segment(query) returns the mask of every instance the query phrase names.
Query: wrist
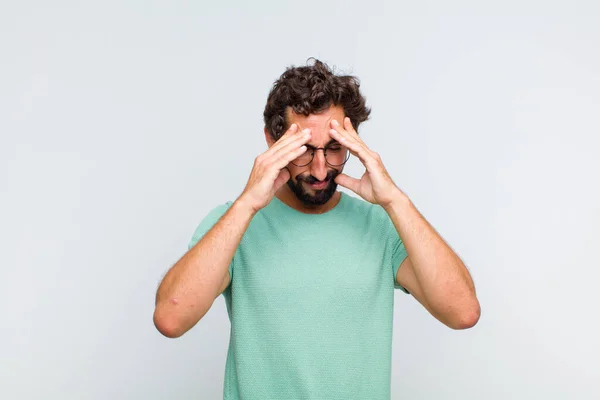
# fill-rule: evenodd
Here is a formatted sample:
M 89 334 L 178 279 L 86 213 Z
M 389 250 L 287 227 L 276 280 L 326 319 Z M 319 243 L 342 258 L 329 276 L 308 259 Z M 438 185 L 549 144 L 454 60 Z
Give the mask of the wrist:
M 395 213 L 401 212 L 412 206 L 411 200 L 401 191 L 397 190 L 392 199 L 388 204 L 383 207 L 388 214 L 391 212 L 397 212 Z
M 232 209 L 233 208 L 238 211 L 247 215 L 251 218 L 259 211 L 254 207 L 251 204 L 246 197 L 242 195 L 236 199 L 232 205 Z

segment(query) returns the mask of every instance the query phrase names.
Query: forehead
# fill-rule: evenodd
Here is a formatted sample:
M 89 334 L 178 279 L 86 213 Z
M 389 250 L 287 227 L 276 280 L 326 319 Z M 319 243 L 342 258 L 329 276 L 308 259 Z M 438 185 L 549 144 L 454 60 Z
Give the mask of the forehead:
M 319 131 L 320 130 L 328 130 L 330 121 L 336 119 L 341 125 L 345 116 L 344 109 L 340 106 L 332 106 L 324 111 L 317 114 L 312 114 L 305 116 L 301 114 L 296 114 L 289 106 L 286 110 L 286 121 L 288 126 L 294 123 L 297 124 L 300 129 L 309 128 Z
M 289 106 L 286 112 L 287 127 L 295 123 L 300 130 L 310 127 L 312 136 L 309 144 L 317 146 L 325 145 L 331 141 L 331 137 L 329 136 L 330 122 L 334 119 L 343 125 L 343 120 L 345 116 L 344 109 L 340 106 L 332 106 L 324 111 L 317 114 L 311 114 L 307 116 L 294 113 Z

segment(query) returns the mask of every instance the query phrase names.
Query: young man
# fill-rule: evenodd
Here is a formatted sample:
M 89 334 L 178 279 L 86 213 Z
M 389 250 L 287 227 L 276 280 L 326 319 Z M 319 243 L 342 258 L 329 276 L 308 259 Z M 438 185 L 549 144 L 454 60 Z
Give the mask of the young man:
M 179 337 L 194 326 L 206 313 L 220 294 L 224 295 L 231 324 L 230 341 L 226 364 L 224 399 L 390 399 L 394 287 L 410 293 L 438 320 L 453 329 L 471 328 L 479 320 L 480 308 L 469 272 L 459 258 L 420 214 L 405 194 L 394 184 L 379 155 L 367 146 L 357 134 L 358 127 L 370 114 L 355 77 L 335 75 L 323 62 L 316 60 L 312 65 L 290 68 L 274 83 L 264 113 L 266 143 L 270 148 L 256 158 L 246 187 L 238 198 L 214 208 L 199 225 L 189 244 L 189 250 L 169 271 L 158 289 L 154 321 L 159 331 L 169 337 Z M 360 180 L 341 173 L 350 154 L 357 156 L 367 169 Z M 336 191 L 338 185 L 348 188 L 361 198 Z

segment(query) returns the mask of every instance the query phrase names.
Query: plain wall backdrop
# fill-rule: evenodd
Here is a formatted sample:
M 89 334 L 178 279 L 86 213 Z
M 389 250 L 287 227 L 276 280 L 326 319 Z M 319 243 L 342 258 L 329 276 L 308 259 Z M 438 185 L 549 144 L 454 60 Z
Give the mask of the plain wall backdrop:
M 236 198 L 243 190 L 255 157 L 266 149 L 261 116 L 269 89 L 287 66 L 304 64 L 313 55 L 344 73 L 357 75 L 373 112 L 359 132 L 369 147 L 379 153 L 396 183 L 464 260 L 474 278 L 483 313 L 474 329 L 454 332 L 434 319 L 412 297 L 396 291 L 392 399 L 600 399 L 598 296 L 600 203 L 600 3 L 593 1 L 427 1 L 169 2 L 128 0 L 97 2 L 0 2 L 0 397 L 4 399 L 221 399 L 229 326 L 222 296 L 201 322 L 179 340 L 162 337 L 152 324 L 155 291 L 166 270 L 183 254 L 198 222 L 216 205 Z M 354 177 L 365 170 L 355 157 L 345 169 Z

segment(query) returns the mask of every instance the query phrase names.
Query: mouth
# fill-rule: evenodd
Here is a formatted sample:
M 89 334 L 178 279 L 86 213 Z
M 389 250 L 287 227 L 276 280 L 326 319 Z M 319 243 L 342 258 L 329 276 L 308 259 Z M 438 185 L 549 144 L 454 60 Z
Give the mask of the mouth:
M 315 189 L 317 190 L 326 188 L 329 182 L 329 180 L 325 180 L 325 181 L 318 182 L 309 184 L 311 188 Z

